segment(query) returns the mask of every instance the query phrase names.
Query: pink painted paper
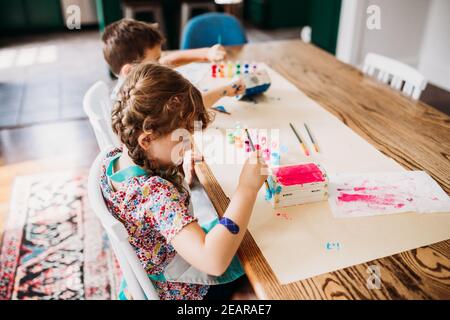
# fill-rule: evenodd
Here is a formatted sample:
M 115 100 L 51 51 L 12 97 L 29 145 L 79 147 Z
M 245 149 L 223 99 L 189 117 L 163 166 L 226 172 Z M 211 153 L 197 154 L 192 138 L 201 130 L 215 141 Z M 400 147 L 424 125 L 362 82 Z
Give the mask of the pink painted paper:
M 414 172 L 409 172 L 382 173 L 360 174 L 344 174 L 331 176 L 329 189 L 330 193 L 329 200 L 330 207 L 335 217 L 354 217 L 411 212 L 423 213 L 446 212 L 450 210 L 450 201 L 448 196 L 439 186 L 435 181 L 424 172 Z

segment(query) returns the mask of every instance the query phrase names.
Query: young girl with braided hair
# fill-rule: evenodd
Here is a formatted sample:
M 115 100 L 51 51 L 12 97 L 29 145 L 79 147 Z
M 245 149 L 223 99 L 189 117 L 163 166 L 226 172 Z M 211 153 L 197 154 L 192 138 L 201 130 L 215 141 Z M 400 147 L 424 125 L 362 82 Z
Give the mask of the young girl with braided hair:
M 101 188 L 109 210 L 127 229 L 130 243 L 136 251 L 143 267 L 152 281 L 161 299 L 197 299 L 210 298 L 231 284 L 243 274 L 241 267 L 235 255 L 245 233 L 258 191 L 266 178 L 262 173 L 265 166 L 258 154 L 252 154 L 243 167 L 237 189 L 223 217 L 206 225 L 195 217 L 191 209 L 188 187 L 183 183 L 183 175 L 178 171 L 184 152 L 190 145 L 190 135 L 194 130 L 194 121 L 201 121 L 204 130 L 212 120 L 203 103 L 201 94 L 191 83 L 175 71 L 156 64 L 142 64 L 134 67 L 124 83 L 112 112 L 112 127 L 122 143 L 122 147 L 111 150 L 104 160 L 101 177 Z

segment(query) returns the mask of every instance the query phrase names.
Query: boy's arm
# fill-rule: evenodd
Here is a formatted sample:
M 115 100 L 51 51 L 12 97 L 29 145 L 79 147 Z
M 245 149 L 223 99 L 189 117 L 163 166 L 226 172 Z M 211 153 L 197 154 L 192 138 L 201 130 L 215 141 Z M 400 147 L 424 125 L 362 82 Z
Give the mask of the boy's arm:
M 242 79 L 237 79 L 239 80 L 234 81 L 227 85 L 214 88 L 202 93 L 202 97 L 205 108 L 211 108 L 217 101 L 223 97 L 227 96 L 231 97 L 241 95 L 245 92 L 245 85 Z
M 212 62 L 221 61 L 226 58 L 226 52 L 222 45 L 215 45 L 210 48 L 204 48 L 184 50 L 173 52 L 168 54 L 164 56 L 159 60 L 160 64 L 173 67 L 176 67 L 193 62 Z

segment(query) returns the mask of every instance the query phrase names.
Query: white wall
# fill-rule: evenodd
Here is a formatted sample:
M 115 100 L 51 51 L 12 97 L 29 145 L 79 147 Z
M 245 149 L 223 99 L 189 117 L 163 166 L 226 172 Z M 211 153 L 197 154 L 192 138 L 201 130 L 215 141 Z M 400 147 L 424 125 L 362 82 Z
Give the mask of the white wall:
M 366 30 L 361 49 L 361 55 L 359 63 L 361 63 L 367 53 L 372 52 L 378 53 L 403 62 L 416 67 L 418 66 L 420 59 L 420 55 L 423 37 L 431 1 L 429 0 L 368 0 L 366 5 L 378 5 L 381 9 L 381 30 Z
M 366 0 L 342 0 L 337 44 L 336 53 L 336 57 L 344 62 L 356 65 L 360 58 L 361 40 L 365 32 L 365 17 L 364 13 L 367 7 Z
M 417 67 L 419 63 L 423 37 L 428 15 L 429 8 L 432 0 L 343 0 L 341 15 L 340 30 L 338 44 L 337 57 L 354 65 L 360 65 L 367 53 L 373 52 L 390 57 L 411 65 Z M 380 7 L 381 11 L 381 30 L 369 30 L 366 26 L 367 15 L 366 11 L 369 5 L 376 5 Z M 349 33 L 353 33 L 353 37 L 349 36 Z M 351 54 L 346 51 L 351 50 Z M 349 42 L 353 39 L 353 43 Z
M 360 67 L 367 53 L 373 52 L 387 56 L 403 62 L 417 68 L 431 82 L 450 91 L 450 0 L 343 0 L 342 5 L 337 47 L 337 57 L 344 62 Z M 378 5 L 381 9 L 381 30 L 369 30 L 366 25 L 368 15 L 366 11 L 369 5 Z
M 450 0 L 432 0 L 431 6 L 425 31 L 424 36 L 418 69 L 431 82 L 449 91 L 450 91 Z

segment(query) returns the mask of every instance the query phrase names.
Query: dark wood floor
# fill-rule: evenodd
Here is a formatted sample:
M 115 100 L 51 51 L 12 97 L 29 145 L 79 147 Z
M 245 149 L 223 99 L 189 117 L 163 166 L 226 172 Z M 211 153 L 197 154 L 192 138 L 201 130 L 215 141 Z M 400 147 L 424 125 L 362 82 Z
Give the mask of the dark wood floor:
M 28 161 L 65 156 L 77 161 L 80 166 L 89 167 L 99 150 L 98 149 L 94 134 L 88 120 L 73 120 L 69 121 L 50 123 L 3 130 L 0 131 L 0 166 Z
M 105 62 L 103 60 L 98 32 L 94 31 L 75 33 L 54 33 L 46 36 L 40 35 L 14 38 L 15 43 L 10 39 L 3 39 L 0 43 L 0 108 L 0 128 L 11 128 L 36 124 L 84 118 L 85 116 L 81 106 L 84 93 L 95 81 L 101 80 L 110 82 Z

